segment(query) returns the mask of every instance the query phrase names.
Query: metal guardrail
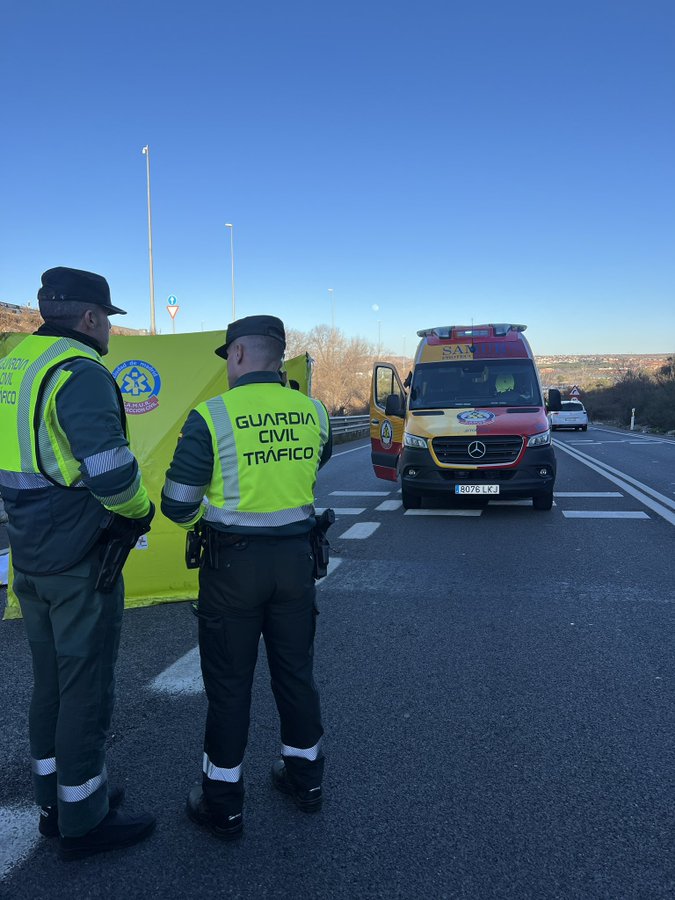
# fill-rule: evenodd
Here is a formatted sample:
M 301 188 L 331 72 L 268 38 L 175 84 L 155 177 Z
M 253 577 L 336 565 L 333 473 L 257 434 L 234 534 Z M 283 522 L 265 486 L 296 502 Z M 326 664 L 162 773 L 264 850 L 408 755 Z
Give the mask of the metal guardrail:
M 370 414 L 353 416 L 344 416 L 330 417 L 330 423 L 332 432 L 335 438 L 341 435 L 343 440 L 352 437 L 358 437 L 362 433 L 368 433 L 370 426 Z

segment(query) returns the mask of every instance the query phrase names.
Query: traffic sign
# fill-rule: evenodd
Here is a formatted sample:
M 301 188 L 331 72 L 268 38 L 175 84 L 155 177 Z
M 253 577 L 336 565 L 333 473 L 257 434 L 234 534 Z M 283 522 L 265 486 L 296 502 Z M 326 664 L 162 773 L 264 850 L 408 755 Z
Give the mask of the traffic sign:
M 172 319 L 174 319 L 179 309 L 179 305 L 175 296 L 172 295 L 168 297 L 167 305 L 167 309 Z
M 569 396 L 572 397 L 577 397 L 581 396 L 581 392 L 578 386 L 574 385 L 570 390 L 569 392 Z

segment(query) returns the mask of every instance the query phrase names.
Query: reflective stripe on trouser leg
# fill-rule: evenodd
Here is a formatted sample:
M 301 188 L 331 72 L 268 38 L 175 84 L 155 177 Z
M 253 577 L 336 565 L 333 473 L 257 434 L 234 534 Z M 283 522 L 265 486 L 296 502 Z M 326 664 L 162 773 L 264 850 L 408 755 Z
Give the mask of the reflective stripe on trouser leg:
M 76 803 L 85 800 L 91 796 L 100 788 L 107 783 L 107 773 L 105 765 L 101 773 L 89 779 L 81 785 L 68 786 L 58 783 L 57 788 L 58 799 L 66 803 Z
M 39 759 L 31 758 L 31 766 L 34 795 L 39 806 L 52 806 L 56 804 L 57 790 L 56 763 L 55 757 Z
M 316 761 L 320 754 L 321 740 L 319 740 L 314 746 L 306 749 L 298 748 L 282 744 L 281 753 L 283 757 L 295 757 L 305 759 L 311 761 Z
M 237 766 L 229 768 L 215 766 L 209 758 L 205 751 L 203 757 L 203 771 L 207 778 L 213 781 L 217 781 L 231 783 L 235 783 L 239 781 L 241 777 L 243 761 Z
M 283 760 L 291 782 L 300 790 L 311 791 L 321 787 L 324 771 L 325 759 L 321 749 L 321 738 L 312 748 L 298 748 L 283 744 L 281 749 Z
M 223 767 L 215 765 L 205 751 L 203 757 L 203 769 L 202 788 L 205 800 L 209 809 L 219 814 L 233 816 L 241 814 L 244 800 L 244 789 L 242 775 L 243 762 L 233 767 Z

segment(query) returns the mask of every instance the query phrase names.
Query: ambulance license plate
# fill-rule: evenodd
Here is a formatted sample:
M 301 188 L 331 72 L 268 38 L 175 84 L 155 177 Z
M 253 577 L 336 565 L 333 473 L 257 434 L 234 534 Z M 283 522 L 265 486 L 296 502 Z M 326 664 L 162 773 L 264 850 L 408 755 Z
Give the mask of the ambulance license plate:
M 497 495 L 500 493 L 500 489 L 499 485 L 473 484 L 455 485 L 455 494 L 467 495 L 484 494 Z

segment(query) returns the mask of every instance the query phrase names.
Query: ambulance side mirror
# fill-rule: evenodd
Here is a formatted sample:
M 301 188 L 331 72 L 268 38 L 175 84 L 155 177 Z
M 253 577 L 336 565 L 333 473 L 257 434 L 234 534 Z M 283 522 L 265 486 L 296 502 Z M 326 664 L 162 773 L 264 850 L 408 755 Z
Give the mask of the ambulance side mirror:
M 548 392 L 548 398 L 547 407 L 548 411 L 559 411 L 562 409 L 561 402 L 561 394 L 559 390 L 551 388 Z
M 398 394 L 390 394 L 386 400 L 385 411 L 385 416 L 404 417 L 404 410 L 401 398 Z

